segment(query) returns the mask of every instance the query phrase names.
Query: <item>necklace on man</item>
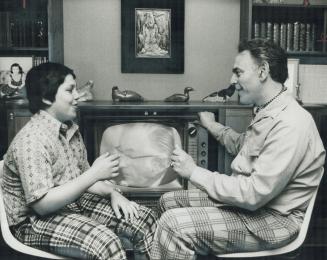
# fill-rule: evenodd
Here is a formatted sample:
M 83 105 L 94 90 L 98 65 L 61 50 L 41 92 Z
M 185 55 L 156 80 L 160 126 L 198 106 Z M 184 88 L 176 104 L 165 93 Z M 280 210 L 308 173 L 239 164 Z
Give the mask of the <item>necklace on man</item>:
M 255 110 L 256 112 L 257 113 L 266 107 L 277 98 L 285 91 L 288 89 L 283 85 L 282 86 L 282 87 L 280 91 L 280 92 L 267 102 L 264 104 L 255 108 L 257 109 Z

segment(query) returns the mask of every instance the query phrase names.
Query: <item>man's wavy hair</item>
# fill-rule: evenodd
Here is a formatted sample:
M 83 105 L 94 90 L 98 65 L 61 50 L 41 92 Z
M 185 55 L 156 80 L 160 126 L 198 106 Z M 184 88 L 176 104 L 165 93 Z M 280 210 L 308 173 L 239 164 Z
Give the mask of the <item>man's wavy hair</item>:
M 49 105 L 45 104 L 42 100 L 43 98 L 52 102 L 55 101 L 55 97 L 58 89 L 60 85 L 64 82 L 66 76 L 71 74 L 74 78 L 76 77 L 73 70 L 59 63 L 48 62 L 39 65 L 35 67 L 28 71 L 25 82 L 27 97 L 29 101 L 29 110 L 34 114 L 40 111 L 39 110 L 47 108 Z
M 259 66 L 265 61 L 269 64 L 270 75 L 273 80 L 282 84 L 285 82 L 288 77 L 287 59 L 287 55 L 285 51 L 280 47 L 273 42 L 269 40 L 261 39 L 252 39 L 254 40 L 244 41 L 239 44 L 238 51 L 240 52 L 245 51 L 249 51 L 251 55 L 256 61 Z

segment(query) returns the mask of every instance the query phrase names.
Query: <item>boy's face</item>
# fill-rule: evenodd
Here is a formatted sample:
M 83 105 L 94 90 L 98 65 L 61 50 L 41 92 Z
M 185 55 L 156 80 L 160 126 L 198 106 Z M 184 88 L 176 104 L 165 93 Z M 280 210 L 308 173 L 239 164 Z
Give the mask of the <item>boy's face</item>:
M 69 121 L 75 119 L 77 115 L 77 100 L 79 96 L 76 87 L 76 82 L 72 75 L 68 74 L 65 78 L 64 82 L 60 85 L 58 89 L 56 94 L 55 99 L 47 110 L 54 117 L 61 122 Z
M 259 76 L 260 72 L 259 66 L 256 64 L 249 51 L 243 51 L 236 56 L 234 65 L 233 70 L 233 75 L 231 79 L 231 83 L 234 83 L 237 91 L 238 91 L 240 98 L 240 102 L 243 104 L 257 104 L 258 100 L 260 103 L 261 95 L 261 84 Z

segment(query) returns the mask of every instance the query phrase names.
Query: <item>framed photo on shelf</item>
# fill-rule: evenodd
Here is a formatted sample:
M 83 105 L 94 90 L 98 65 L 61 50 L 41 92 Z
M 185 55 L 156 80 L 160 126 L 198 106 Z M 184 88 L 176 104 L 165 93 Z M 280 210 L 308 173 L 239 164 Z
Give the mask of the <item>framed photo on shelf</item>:
M 33 66 L 33 56 L 21 57 L 0 57 L 0 98 L 5 98 L 9 99 L 18 98 L 26 98 L 25 79 L 26 74 Z
M 33 56 L 15 57 L 8 56 L 2 57 L 0 55 L 0 71 L 1 71 L 5 70 L 10 71 L 11 65 L 15 63 L 19 64 L 21 67 L 24 73 L 27 73 L 29 69 L 31 69 L 33 66 Z
M 289 57 L 287 66 L 288 68 L 288 78 L 285 82 L 284 84 L 287 88 L 287 92 L 288 92 L 294 96 L 292 97 L 298 98 L 299 79 L 299 59 L 290 58 Z
M 122 27 L 121 38 L 121 67 L 122 73 L 156 73 L 179 74 L 184 73 L 184 22 L 185 4 L 184 0 L 136 0 L 132 1 L 128 0 L 121 0 L 121 23 Z

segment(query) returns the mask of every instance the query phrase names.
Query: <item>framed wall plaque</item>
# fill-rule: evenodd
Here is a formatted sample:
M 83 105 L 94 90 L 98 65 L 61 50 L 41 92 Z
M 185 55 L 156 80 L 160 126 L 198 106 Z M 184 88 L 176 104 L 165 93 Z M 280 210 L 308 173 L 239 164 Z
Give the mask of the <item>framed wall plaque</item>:
M 128 0 L 121 0 L 121 24 L 122 26 L 121 39 L 122 46 L 121 51 L 121 63 L 122 73 L 169 73 L 173 74 L 184 73 L 184 11 L 185 5 L 184 0 L 136 0 L 132 1 Z

